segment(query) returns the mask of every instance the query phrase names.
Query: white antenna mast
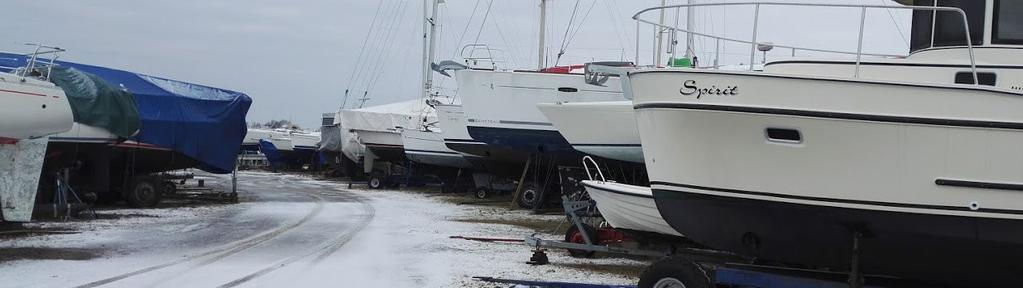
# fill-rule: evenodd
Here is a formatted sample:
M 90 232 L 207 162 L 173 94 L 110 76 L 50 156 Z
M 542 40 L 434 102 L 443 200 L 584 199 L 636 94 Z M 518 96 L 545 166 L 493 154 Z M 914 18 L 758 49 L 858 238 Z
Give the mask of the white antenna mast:
M 661 65 L 663 38 L 664 31 L 665 13 L 665 9 L 660 9 L 659 16 L 659 20 L 657 28 L 656 41 L 657 42 L 656 46 L 654 62 L 654 66 L 657 67 Z M 666 0 L 661 0 L 661 7 L 666 6 Z
M 686 8 L 687 12 L 687 20 L 685 28 L 687 32 L 687 37 L 686 46 L 685 57 L 693 61 L 695 56 L 694 43 L 694 36 L 691 31 L 695 28 L 694 21 L 695 23 L 694 10 L 692 6 Z M 692 4 L 692 0 L 688 0 L 686 4 Z M 695 64 L 695 60 L 693 63 Z
M 546 6 L 548 0 L 540 0 L 540 11 L 539 34 L 538 61 L 538 70 L 543 69 L 545 62 L 545 35 L 546 31 L 545 27 L 546 23 Z

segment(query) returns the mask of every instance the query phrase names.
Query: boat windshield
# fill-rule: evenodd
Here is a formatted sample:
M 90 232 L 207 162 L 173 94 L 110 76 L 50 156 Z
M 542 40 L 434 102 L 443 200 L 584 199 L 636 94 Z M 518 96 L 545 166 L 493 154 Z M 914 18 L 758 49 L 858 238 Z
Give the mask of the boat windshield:
M 1019 16 L 1023 14 L 1023 2 L 1019 1 L 1014 1 L 996 0 L 994 6 L 994 15 L 992 29 L 992 44 L 1023 44 L 1023 17 Z
M 966 37 L 963 28 L 961 16 L 956 13 L 941 11 L 935 11 L 915 10 L 913 14 L 912 22 L 911 51 L 934 47 L 961 46 L 966 46 Z M 966 13 L 972 42 L 973 45 L 981 45 L 983 41 L 983 34 L 985 18 L 985 7 L 986 1 L 966 0 L 914 0 L 913 5 L 920 6 L 954 7 L 961 9 Z M 1017 22 L 1021 21 L 1010 16 L 1004 21 L 1009 22 Z M 1020 6 L 1012 1 L 997 1 L 1012 3 L 1005 6 Z M 1014 32 L 1020 32 L 1017 28 Z M 1019 12 L 1019 9 L 1013 11 Z

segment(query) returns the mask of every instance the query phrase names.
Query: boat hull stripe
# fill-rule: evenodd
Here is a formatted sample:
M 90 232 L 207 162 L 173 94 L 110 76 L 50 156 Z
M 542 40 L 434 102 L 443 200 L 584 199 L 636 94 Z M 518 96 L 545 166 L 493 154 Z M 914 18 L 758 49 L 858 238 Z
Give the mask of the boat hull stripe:
M 675 109 L 731 112 L 761 114 L 795 116 L 835 119 L 911 124 L 959 127 L 988 128 L 1002 129 L 1023 130 L 1023 123 L 990 121 L 931 118 L 865 114 L 837 112 L 817 111 L 771 108 L 700 104 L 680 103 L 644 103 L 633 106 L 635 110 L 658 109 Z
M 478 143 L 485 144 L 485 142 L 472 139 L 452 139 L 444 138 L 446 139 L 442 139 L 446 142 L 463 142 Z
M 34 96 L 42 97 L 46 97 L 46 95 L 44 94 L 28 92 L 18 91 L 2 89 L 0 89 L 0 92 L 8 92 L 12 93 L 19 94 Z
M 965 206 L 950 206 L 921 204 L 899 203 L 886 202 L 862 200 L 842 199 L 793 195 L 756 191 L 701 186 L 686 184 L 657 181 L 651 181 L 651 186 L 657 185 L 689 189 L 728 193 L 735 194 L 768 197 L 797 200 L 825 202 L 833 203 L 867 205 L 902 208 L 926 209 L 950 211 L 991 213 L 998 214 L 1023 215 L 1023 210 L 980 208 L 975 210 Z M 687 191 L 679 191 L 671 189 L 655 189 L 655 191 L 662 191 L 676 193 L 694 193 Z
M 1003 183 L 958 180 L 948 179 L 935 179 L 935 185 L 945 186 L 960 187 L 974 188 L 998 190 L 1023 191 L 1023 184 Z
M 639 197 L 651 199 L 655 198 L 651 195 L 645 195 L 622 192 L 617 190 L 605 188 L 598 186 L 582 182 L 581 182 L 584 186 L 595 189 L 621 195 L 635 197 Z
M 403 149 L 407 152 L 418 152 L 422 153 L 441 154 L 452 155 L 461 156 L 461 154 L 456 152 L 438 151 L 425 150 L 409 149 L 405 148 L 407 149 Z
M 586 143 L 582 144 L 572 144 L 572 146 L 591 147 L 642 147 L 642 145 L 640 144 L 591 144 Z

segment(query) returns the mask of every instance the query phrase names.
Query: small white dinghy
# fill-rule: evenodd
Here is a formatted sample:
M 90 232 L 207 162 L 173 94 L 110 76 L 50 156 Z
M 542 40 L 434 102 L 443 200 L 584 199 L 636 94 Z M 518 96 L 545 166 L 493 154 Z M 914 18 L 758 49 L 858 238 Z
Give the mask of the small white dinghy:
M 596 202 L 597 207 L 604 219 L 614 228 L 631 230 L 677 236 L 683 236 L 665 222 L 657 208 L 652 195 L 652 190 L 648 187 L 630 185 L 612 182 L 585 180 L 581 182 L 592 199 Z

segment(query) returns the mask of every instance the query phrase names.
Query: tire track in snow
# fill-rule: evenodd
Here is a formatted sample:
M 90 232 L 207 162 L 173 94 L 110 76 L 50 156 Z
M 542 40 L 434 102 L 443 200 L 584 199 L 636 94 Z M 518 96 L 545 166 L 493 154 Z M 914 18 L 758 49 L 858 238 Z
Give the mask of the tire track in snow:
M 216 261 L 238 253 L 275 238 L 286 232 L 298 227 L 306 223 L 321 212 L 324 205 L 325 199 L 317 195 L 309 194 L 303 194 L 316 200 L 315 205 L 300 221 L 291 224 L 279 227 L 249 238 L 223 245 L 219 248 L 213 249 L 209 251 L 161 264 L 156 265 L 111 277 L 76 286 L 74 288 L 86 288 L 97 287 L 140 275 L 199 259 L 213 255 L 213 257 L 196 265 L 196 267 L 210 264 Z
M 337 237 L 329 241 L 325 242 L 316 248 L 308 252 L 290 257 L 257 271 L 217 287 L 226 288 L 235 287 L 289 265 L 314 255 L 318 255 L 312 260 L 312 264 L 319 263 L 331 255 L 345 245 L 371 222 L 375 215 L 375 209 L 361 197 L 353 195 L 357 202 L 361 204 L 360 207 L 363 212 L 359 216 L 358 222 L 350 229 L 348 229 Z

